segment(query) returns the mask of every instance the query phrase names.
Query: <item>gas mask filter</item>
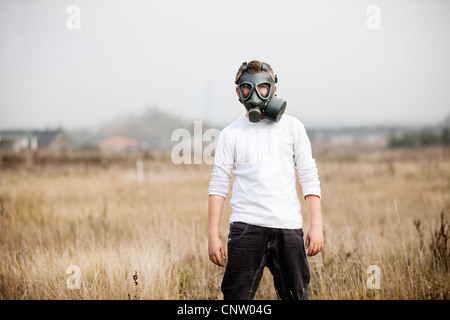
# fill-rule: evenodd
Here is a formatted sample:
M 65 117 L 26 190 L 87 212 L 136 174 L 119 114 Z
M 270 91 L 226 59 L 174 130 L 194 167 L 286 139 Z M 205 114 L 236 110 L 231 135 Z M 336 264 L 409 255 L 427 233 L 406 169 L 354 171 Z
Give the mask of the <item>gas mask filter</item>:
M 275 83 L 277 83 L 277 77 L 275 74 L 275 82 L 267 72 L 267 67 L 263 62 L 261 67 L 262 71 L 258 73 L 248 73 L 247 67 L 247 63 L 243 63 L 242 74 L 236 83 L 238 87 L 239 97 L 239 101 L 244 105 L 248 112 L 250 122 L 259 122 L 263 114 L 266 119 L 276 122 L 280 120 L 286 108 L 287 102 L 280 98 L 274 97 Z

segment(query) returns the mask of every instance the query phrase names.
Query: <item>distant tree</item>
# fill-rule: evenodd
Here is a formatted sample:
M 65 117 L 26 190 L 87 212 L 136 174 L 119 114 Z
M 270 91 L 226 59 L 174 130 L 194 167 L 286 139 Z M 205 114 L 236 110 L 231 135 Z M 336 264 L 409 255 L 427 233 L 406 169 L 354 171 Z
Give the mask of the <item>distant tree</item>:
M 405 147 L 416 147 L 420 145 L 420 140 L 417 134 L 413 132 L 406 132 L 400 136 L 392 132 L 388 143 L 388 147 L 392 148 Z
M 419 134 L 419 140 L 420 140 L 419 144 L 422 146 L 429 146 L 439 144 L 440 140 L 438 134 L 437 134 L 433 131 L 429 129 L 423 129 Z
M 450 127 L 446 126 L 448 127 L 444 127 L 441 133 L 441 138 L 440 136 L 441 142 L 444 146 L 450 146 Z
M 446 117 L 443 122 L 444 127 L 446 128 L 450 128 L 450 112 Z
M 417 147 L 421 145 L 421 143 L 420 138 L 418 134 L 414 132 L 406 132 L 403 136 L 401 140 L 401 146 L 408 147 Z
M 392 148 L 399 147 L 399 140 L 396 135 L 395 132 L 391 132 L 389 136 L 388 145 L 389 148 Z

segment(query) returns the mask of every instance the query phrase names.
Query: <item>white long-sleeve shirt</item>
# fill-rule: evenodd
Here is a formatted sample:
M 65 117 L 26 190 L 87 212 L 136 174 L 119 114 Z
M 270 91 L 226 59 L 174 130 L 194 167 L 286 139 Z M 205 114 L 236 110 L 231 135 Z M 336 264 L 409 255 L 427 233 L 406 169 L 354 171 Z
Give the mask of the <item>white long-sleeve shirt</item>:
M 246 116 L 242 116 L 221 131 L 215 151 L 215 162 L 208 191 L 209 195 L 215 194 L 227 197 L 233 172 L 235 177 L 232 190 L 230 222 L 241 222 L 266 227 L 290 229 L 301 228 L 303 223 L 301 212 L 301 207 L 296 190 L 296 171 L 302 188 L 303 195 L 316 195 L 321 197 L 321 190 L 316 163 L 312 156 L 311 145 L 303 124 L 294 117 L 284 114 L 277 124 L 267 119 L 256 123 L 251 123 Z

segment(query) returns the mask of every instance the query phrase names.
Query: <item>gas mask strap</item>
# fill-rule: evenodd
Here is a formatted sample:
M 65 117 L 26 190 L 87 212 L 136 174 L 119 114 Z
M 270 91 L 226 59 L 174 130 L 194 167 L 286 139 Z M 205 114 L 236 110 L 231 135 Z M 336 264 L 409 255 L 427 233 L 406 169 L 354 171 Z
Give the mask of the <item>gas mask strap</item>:
M 267 72 L 267 68 L 265 64 L 266 63 L 261 62 L 261 68 L 262 72 Z
M 261 71 L 267 73 L 267 67 L 265 63 L 261 62 Z M 278 78 L 276 74 L 274 77 L 274 83 L 277 83 L 278 82 Z
M 243 74 L 247 73 L 248 69 L 247 62 L 243 62 L 242 67 L 242 74 Z
M 243 62 L 242 65 L 242 71 L 241 76 L 247 73 L 248 71 L 248 69 L 247 62 Z M 238 84 L 239 79 L 235 81 L 235 84 Z

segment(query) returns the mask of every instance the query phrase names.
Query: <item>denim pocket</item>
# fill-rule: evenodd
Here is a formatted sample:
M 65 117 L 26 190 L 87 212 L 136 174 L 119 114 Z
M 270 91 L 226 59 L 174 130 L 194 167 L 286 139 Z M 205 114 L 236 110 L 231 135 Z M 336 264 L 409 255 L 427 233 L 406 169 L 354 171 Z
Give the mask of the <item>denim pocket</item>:
M 289 229 L 290 234 L 292 235 L 303 242 L 303 233 L 302 228 L 298 229 Z
M 249 224 L 242 223 L 238 222 L 235 222 L 230 225 L 230 230 L 228 240 L 231 241 L 239 239 L 243 237 L 246 233 L 249 227 Z

